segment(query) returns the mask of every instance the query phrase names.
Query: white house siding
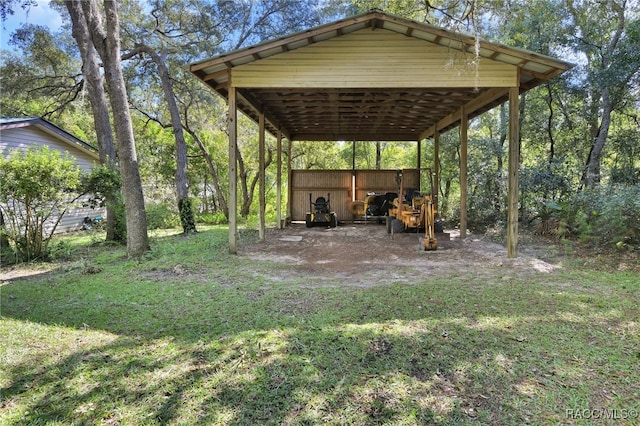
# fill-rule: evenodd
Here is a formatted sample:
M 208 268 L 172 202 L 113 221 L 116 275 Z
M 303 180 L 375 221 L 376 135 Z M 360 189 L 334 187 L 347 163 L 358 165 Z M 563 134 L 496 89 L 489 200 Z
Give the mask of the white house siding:
M 0 151 L 5 156 L 10 154 L 10 151 L 15 149 L 24 151 L 30 147 L 34 147 L 46 145 L 51 149 L 63 153 L 68 153 L 71 157 L 75 159 L 80 168 L 85 171 L 90 171 L 93 165 L 98 163 L 97 155 L 90 154 L 80 147 L 75 146 L 74 142 L 70 140 L 68 141 L 52 131 L 46 131 L 41 125 L 32 125 L 21 127 L 3 125 L 0 134 Z M 63 216 L 56 230 L 56 233 L 68 232 L 81 229 L 83 224 L 83 219 L 86 217 L 94 218 L 99 216 L 106 217 L 106 212 L 104 208 L 95 209 L 85 208 L 81 207 L 81 201 L 79 201 L 77 207 L 70 208 Z

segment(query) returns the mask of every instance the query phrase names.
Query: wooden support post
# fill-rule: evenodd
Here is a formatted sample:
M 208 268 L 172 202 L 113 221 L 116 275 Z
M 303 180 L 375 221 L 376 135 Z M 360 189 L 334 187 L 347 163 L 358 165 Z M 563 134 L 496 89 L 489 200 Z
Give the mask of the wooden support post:
M 229 254 L 237 254 L 238 233 L 237 222 L 237 157 L 236 153 L 237 147 L 237 109 L 236 88 L 231 85 L 228 90 L 228 123 L 229 145 L 229 197 L 228 202 L 229 218 Z
M 421 164 L 422 154 L 421 150 L 422 146 L 421 139 L 417 139 L 417 159 L 416 166 L 418 174 L 418 190 L 420 191 L 422 190 L 421 183 Z
M 507 238 L 507 258 L 517 258 L 518 234 L 518 211 L 519 183 L 518 174 L 520 158 L 519 135 L 519 87 L 514 87 L 509 89 L 509 130 L 508 169 L 508 203 Z
M 260 241 L 265 241 L 265 206 L 266 202 L 265 193 L 266 193 L 265 186 L 265 117 L 263 112 L 259 112 L 259 117 L 259 193 L 259 224 L 258 228 Z
M 352 171 L 355 171 L 356 163 L 356 140 L 352 141 Z
M 462 239 L 466 238 L 467 224 L 467 155 L 468 133 L 468 116 L 463 105 L 461 112 L 460 137 L 460 238 Z
M 440 165 L 439 158 L 439 141 L 440 143 L 439 133 L 436 128 L 433 138 L 434 138 L 434 148 L 433 155 L 434 159 L 433 172 L 433 186 L 432 190 L 433 196 L 433 204 L 437 214 L 438 210 L 439 188 L 439 169 Z
M 277 225 L 278 229 L 282 229 L 282 210 L 281 206 L 282 202 L 282 134 L 280 130 L 278 130 L 276 135 L 277 139 L 277 165 L 276 188 L 276 207 Z
M 287 171 L 288 175 L 287 186 L 287 200 L 286 217 L 287 219 L 292 217 L 292 202 L 293 194 L 292 190 L 293 186 L 292 179 L 292 160 L 291 162 L 292 154 L 292 146 L 293 142 L 290 138 L 287 141 Z

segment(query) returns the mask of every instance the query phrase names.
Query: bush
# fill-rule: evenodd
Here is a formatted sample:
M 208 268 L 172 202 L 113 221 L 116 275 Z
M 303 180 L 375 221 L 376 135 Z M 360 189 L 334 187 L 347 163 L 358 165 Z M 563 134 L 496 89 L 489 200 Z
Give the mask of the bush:
M 173 228 L 179 226 L 181 222 L 178 213 L 174 210 L 166 203 L 151 203 L 146 205 L 145 209 L 146 211 L 147 223 L 148 229 L 162 229 Z
M 0 155 L 0 180 L 2 187 L 0 194 L 0 208 L 5 222 L 3 232 L 5 239 L 10 240 L 18 260 L 29 261 L 47 257 L 49 244 L 63 214 L 79 197 L 81 171 L 73 159 L 45 146 L 24 151 L 12 150 L 8 156 Z
M 214 213 L 201 213 L 197 214 L 197 222 L 212 225 L 227 224 L 228 220 L 224 213 L 220 212 L 216 212 Z
M 547 209 L 543 219 L 554 224 L 553 233 L 559 236 L 567 236 L 572 235 L 584 242 L 593 245 L 601 245 L 621 247 L 640 247 L 640 185 L 632 186 L 618 186 L 604 187 L 582 191 L 569 197 L 565 200 L 557 203 L 546 203 Z
M 83 177 L 82 182 L 84 192 L 92 195 L 85 203 L 92 208 L 108 206 L 108 210 L 107 214 L 112 216 L 107 218 L 107 239 L 119 242 L 126 242 L 127 237 L 126 232 L 126 215 L 124 204 L 123 196 L 120 189 L 122 185 L 120 174 L 116 168 L 108 165 L 103 164 L 93 167 L 91 173 Z

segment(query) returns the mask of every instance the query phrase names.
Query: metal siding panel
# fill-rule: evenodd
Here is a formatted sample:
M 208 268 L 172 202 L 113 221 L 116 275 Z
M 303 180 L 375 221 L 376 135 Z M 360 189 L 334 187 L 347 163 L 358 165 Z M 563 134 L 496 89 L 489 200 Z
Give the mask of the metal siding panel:
M 385 87 L 507 87 L 516 85 L 517 67 L 499 62 L 452 50 L 448 48 L 385 30 L 372 31 L 365 29 L 340 37 L 234 68 L 232 72 L 234 84 L 239 87 L 341 87 L 374 88 Z

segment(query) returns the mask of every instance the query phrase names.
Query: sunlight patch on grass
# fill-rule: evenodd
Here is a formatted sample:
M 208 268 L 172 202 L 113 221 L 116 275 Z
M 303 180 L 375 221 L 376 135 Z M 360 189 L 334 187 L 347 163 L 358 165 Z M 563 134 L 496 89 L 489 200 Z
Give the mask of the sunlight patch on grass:
M 508 331 L 514 328 L 517 324 L 520 318 L 516 317 L 487 316 L 486 316 L 478 317 L 476 323 L 470 324 L 470 328 L 481 330 L 493 330 Z

